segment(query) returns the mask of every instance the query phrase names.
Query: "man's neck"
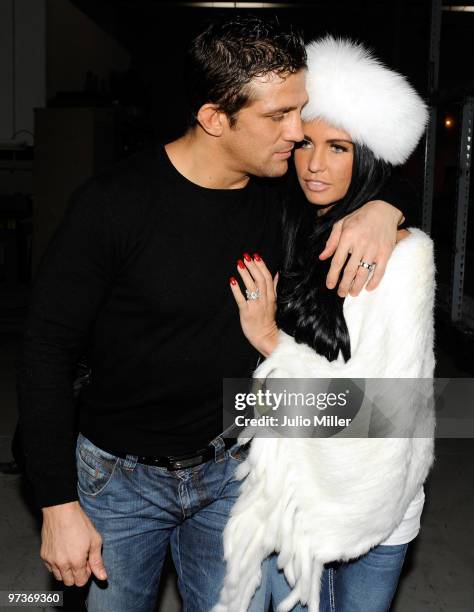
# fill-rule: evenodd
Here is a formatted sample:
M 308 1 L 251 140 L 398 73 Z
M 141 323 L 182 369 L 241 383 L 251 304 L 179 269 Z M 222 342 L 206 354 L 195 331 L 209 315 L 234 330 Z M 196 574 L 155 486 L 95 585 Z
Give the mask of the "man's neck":
M 198 128 L 190 130 L 184 135 L 178 139 L 165 145 L 166 152 L 171 162 L 179 173 L 192 182 L 202 187 L 213 189 L 237 189 L 245 187 L 249 180 L 249 176 L 229 167 L 225 155 L 216 138 L 207 135 Z

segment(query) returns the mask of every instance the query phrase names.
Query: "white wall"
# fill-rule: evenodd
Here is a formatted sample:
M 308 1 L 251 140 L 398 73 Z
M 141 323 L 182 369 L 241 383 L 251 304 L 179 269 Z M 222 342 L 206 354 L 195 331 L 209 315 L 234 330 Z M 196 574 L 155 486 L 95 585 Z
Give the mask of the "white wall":
M 0 142 L 9 140 L 12 134 L 13 114 L 13 42 L 14 38 L 13 25 L 13 0 L 3 0 L 0 4 Z
M 27 129 L 34 132 L 34 108 L 46 106 L 46 11 L 45 0 L 14 0 L 16 17 L 16 51 L 15 55 L 16 75 L 16 130 Z M 29 138 L 24 134 L 18 134 L 20 139 Z
M 27 133 L 20 133 L 12 140 L 13 134 L 21 129 L 34 133 L 34 122 L 33 107 L 44 107 L 46 103 L 46 5 L 45 0 L 0 0 L 0 86 L 0 143 L 17 142 L 25 141 L 33 145 L 33 137 Z
M 53 98 L 58 91 L 82 91 L 87 70 L 91 69 L 102 78 L 107 79 L 111 70 L 125 70 L 130 64 L 130 55 L 124 48 L 80 11 L 68 0 L 0 0 L 0 148 L 17 143 L 34 144 L 33 137 L 28 132 L 34 133 L 34 109 L 46 107 L 48 99 Z M 24 161 L 19 162 L 12 160 L 0 160 L 0 194 L 9 194 L 17 192 L 32 193 L 32 163 Z M 28 130 L 20 133 L 12 141 L 12 135 L 20 130 Z
M 87 70 L 91 69 L 102 78 L 107 79 L 111 70 L 125 70 L 129 67 L 130 55 L 126 50 L 73 5 L 69 0 L 0 0 L 0 144 L 25 141 L 33 145 L 33 137 L 26 133 L 20 133 L 12 142 L 12 135 L 19 130 L 34 132 L 33 108 L 46 106 L 47 98 L 52 98 L 59 91 L 82 91 Z
M 47 0 L 47 25 L 48 29 L 47 48 L 47 85 L 48 99 L 52 98 L 59 91 L 81 91 L 83 87 L 87 70 L 91 70 L 101 78 L 108 79 L 111 70 L 123 71 L 128 68 L 130 61 L 130 55 L 124 48 L 83 13 L 68 0 Z

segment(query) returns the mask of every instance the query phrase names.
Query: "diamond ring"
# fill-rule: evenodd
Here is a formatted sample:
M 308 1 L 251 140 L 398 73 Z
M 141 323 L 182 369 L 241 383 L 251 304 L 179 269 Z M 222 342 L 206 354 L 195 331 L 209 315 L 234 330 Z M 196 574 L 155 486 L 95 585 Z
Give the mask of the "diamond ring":
M 246 296 L 248 300 L 255 300 L 259 299 L 260 295 L 260 292 L 258 287 L 255 291 L 250 291 L 246 289 Z

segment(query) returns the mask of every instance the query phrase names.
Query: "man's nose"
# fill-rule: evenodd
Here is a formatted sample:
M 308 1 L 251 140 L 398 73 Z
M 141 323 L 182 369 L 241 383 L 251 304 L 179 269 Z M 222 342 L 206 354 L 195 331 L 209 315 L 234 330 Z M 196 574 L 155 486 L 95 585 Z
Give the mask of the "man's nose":
M 292 118 L 287 124 L 286 129 L 284 135 L 284 140 L 291 142 L 299 142 L 303 140 L 304 136 L 303 128 L 301 118 L 299 112 L 295 112 Z

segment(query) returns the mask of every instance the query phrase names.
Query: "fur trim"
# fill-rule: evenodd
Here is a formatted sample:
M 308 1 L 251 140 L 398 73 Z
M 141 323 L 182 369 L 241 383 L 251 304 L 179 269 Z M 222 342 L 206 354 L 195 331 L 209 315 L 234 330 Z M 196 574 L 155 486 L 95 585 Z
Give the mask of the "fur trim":
M 248 457 L 236 470 L 236 477 L 243 480 L 239 496 L 224 532 L 224 549 L 227 571 L 219 603 L 213 612 L 246 612 L 252 597 L 261 580 L 261 563 L 271 552 L 279 552 L 278 563 L 293 590 L 278 608 L 279 612 L 288 612 L 298 601 L 308 605 L 309 612 L 318 612 L 320 583 L 324 563 L 355 558 L 384 541 L 401 522 L 411 501 L 424 482 L 433 460 L 434 414 L 426 409 L 425 418 L 413 421 L 414 435 L 403 438 L 253 438 Z M 356 298 L 346 297 L 344 311 L 351 337 L 352 357 L 346 364 L 342 359 L 330 362 L 305 345 L 296 343 L 292 337 L 282 333 L 279 344 L 270 357 L 262 363 L 254 374 L 255 378 L 334 378 L 419 378 L 419 384 L 431 384 L 434 371 L 433 335 L 434 274 L 433 245 L 429 237 L 420 230 L 411 228 L 411 235 L 397 244 L 378 289 L 371 292 L 364 291 Z M 420 414 L 420 396 L 401 395 L 395 400 L 406 409 L 404 414 Z
M 364 47 L 347 39 L 338 39 L 329 36 L 312 42 L 307 46 L 308 62 L 307 89 L 310 101 L 302 111 L 303 121 L 311 121 L 319 117 L 333 125 L 348 132 L 355 142 L 366 145 L 376 156 L 394 165 L 403 164 L 414 150 L 426 127 L 428 116 L 426 105 L 404 76 L 386 67 Z

